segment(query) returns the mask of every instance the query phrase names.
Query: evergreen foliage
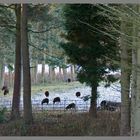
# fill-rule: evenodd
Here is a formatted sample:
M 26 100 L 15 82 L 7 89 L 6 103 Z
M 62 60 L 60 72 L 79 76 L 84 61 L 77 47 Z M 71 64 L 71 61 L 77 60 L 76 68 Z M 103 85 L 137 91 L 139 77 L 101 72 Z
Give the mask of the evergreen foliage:
M 96 83 L 98 83 L 103 80 L 110 81 L 111 76 L 109 74 L 109 79 L 107 75 L 106 77 L 105 74 L 109 73 L 109 70 L 115 71 L 119 67 L 113 63 L 113 59 L 115 60 L 119 60 L 119 55 L 118 49 L 119 51 L 117 44 L 118 42 L 111 39 L 110 37 L 103 33 L 103 32 L 107 32 L 106 26 L 107 27 L 109 27 L 109 18 L 105 17 L 104 16 L 100 14 L 102 12 L 98 5 L 86 4 L 75 4 L 71 5 L 67 5 L 64 7 L 64 11 L 65 23 L 64 25 L 67 32 L 67 34 L 63 35 L 68 41 L 65 43 L 61 43 L 62 48 L 63 48 L 69 57 L 69 61 L 79 66 L 78 73 L 78 77 L 79 81 L 84 82 L 89 85 L 91 86 Z M 93 27 L 99 30 L 94 30 L 90 27 Z M 102 6 L 104 5 L 99 5 Z

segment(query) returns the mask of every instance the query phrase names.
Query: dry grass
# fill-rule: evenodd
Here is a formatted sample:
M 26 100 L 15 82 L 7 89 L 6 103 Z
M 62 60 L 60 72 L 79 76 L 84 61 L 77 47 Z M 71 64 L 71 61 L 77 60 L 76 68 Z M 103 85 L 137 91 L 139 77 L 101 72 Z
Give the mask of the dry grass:
M 17 121 L 12 121 L 0 125 L 0 135 L 3 136 L 120 136 L 119 132 L 120 130 L 119 126 L 120 122 L 120 114 L 117 112 L 109 112 L 101 111 L 103 112 L 98 112 L 98 117 L 95 119 L 91 118 L 88 114 L 89 113 L 53 113 L 45 112 L 34 115 L 34 123 L 31 125 L 26 126 L 23 122 L 22 119 Z

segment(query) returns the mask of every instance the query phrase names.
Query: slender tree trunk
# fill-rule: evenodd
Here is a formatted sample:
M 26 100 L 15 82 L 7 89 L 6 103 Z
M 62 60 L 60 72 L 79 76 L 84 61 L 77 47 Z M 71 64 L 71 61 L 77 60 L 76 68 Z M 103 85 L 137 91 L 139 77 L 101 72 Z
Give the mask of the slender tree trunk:
M 5 72 L 4 64 L 4 60 L 2 60 L 1 67 L 1 79 L 0 83 L 1 81 L 0 86 L 2 87 L 4 84 L 4 70 Z
M 44 53 L 43 56 L 42 66 L 41 77 L 41 81 L 44 85 L 45 79 L 45 59 L 46 55 Z M 40 22 L 38 24 L 38 31 L 40 31 L 45 30 L 43 26 L 43 24 L 44 23 Z M 40 37 L 39 44 L 40 48 L 42 46 L 42 42 L 40 42 L 41 38 L 45 38 L 45 34 L 41 33 L 39 39 Z M 45 48 L 42 48 L 44 52 L 45 52 Z
M 7 76 L 8 80 L 8 84 L 9 88 L 11 85 L 11 81 L 10 77 L 11 79 L 11 74 L 9 68 L 8 70 L 8 78 Z
M 61 67 L 59 67 L 59 73 L 58 71 L 59 77 L 59 81 L 62 81 L 62 76 Z
M 31 95 L 31 84 L 30 67 L 29 52 L 28 41 L 27 24 L 27 11 L 28 5 L 26 4 L 22 4 L 21 17 L 21 46 L 22 50 L 23 64 L 23 97 L 24 113 L 24 120 L 26 124 L 28 124 L 32 123 L 33 119 L 32 112 Z
M 37 60 L 33 63 L 34 67 L 32 70 L 32 78 L 33 84 L 37 84 L 38 81 L 37 72 L 38 61 Z
M 132 135 L 136 136 L 140 136 L 140 40 L 139 29 L 140 29 L 138 24 L 136 24 L 135 20 L 137 20 L 137 16 L 135 19 L 134 17 L 133 24 L 133 41 L 132 58 L 132 81 L 131 98 L 131 135 L 134 136 Z M 133 9 L 136 13 L 140 13 L 140 7 L 139 5 L 135 5 L 134 4 Z
M 136 45 L 136 52 L 134 52 L 134 56 L 136 61 L 135 69 L 136 67 L 136 76 L 135 74 L 136 80 L 136 90 L 135 88 L 136 93 L 132 96 L 134 97 L 133 102 L 134 100 L 133 104 L 134 118 L 134 136 L 140 136 L 140 38 L 139 29 L 140 29 L 139 25 L 136 25 L 136 29 L 135 27 L 136 33 L 136 38 L 137 36 Z M 140 13 L 140 7 L 138 4 L 136 7 L 136 12 L 139 13 Z M 136 53 L 136 57 L 135 55 Z M 134 47 L 135 49 L 135 46 Z
M 133 63 L 132 68 L 132 77 L 131 92 L 131 136 L 135 135 L 134 134 L 135 124 L 134 125 L 135 121 L 135 112 L 136 98 L 136 93 L 137 85 L 136 81 L 137 77 L 136 65 L 137 61 L 136 55 L 136 51 L 133 47 L 132 54 L 132 65 Z
M 16 53 L 15 60 L 15 69 L 14 82 L 13 97 L 12 104 L 11 119 L 18 119 L 20 116 L 20 98 L 21 82 L 21 39 L 20 24 L 21 12 L 20 14 L 21 10 L 21 6 L 22 5 L 18 4 L 16 6 L 16 12 L 15 10 L 17 19 L 16 30 L 16 44 L 15 53 L 16 51 L 15 55 Z
M 72 66 L 71 64 L 70 69 L 71 73 L 70 71 L 71 77 L 71 79 L 73 82 L 74 76 L 73 64 Z
M 97 116 L 97 89 L 98 85 L 97 87 L 98 84 L 94 83 L 91 87 L 91 100 L 89 112 L 91 117 L 96 118 Z
M 51 66 L 49 66 L 49 72 L 50 82 L 54 81 L 55 79 L 55 72 L 53 67 Z
M 65 82 L 67 79 L 67 72 L 66 68 L 61 69 L 63 70 L 63 81 Z
M 133 41 L 132 52 L 132 76 L 131 91 L 131 136 L 134 136 L 135 124 L 134 125 L 135 121 L 135 114 L 136 110 L 135 112 L 136 102 L 136 95 L 137 83 L 136 78 L 137 80 L 137 72 L 136 68 L 137 62 L 137 57 L 136 52 L 137 52 L 136 48 L 137 44 L 137 39 L 134 37 L 136 37 L 138 32 L 137 29 L 135 22 L 135 19 L 133 22 L 133 35 L 132 33 L 133 37 Z M 133 7 L 133 10 L 138 10 L 136 9 L 137 7 L 135 4 Z
M 34 70 L 34 79 L 35 77 L 34 81 L 35 79 L 35 84 L 39 83 L 38 82 L 38 72 L 37 74 L 38 70 L 37 72 L 38 68 L 38 61 L 36 59 L 35 66 L 36 66 Z
M 73 72 L 74 76 L 73 78 L 75 78 L 72 80 L 76 80 L 76 66 L 75 65 L 73 66 L 74 70 L 74 74 Z
M 9 81 L 8 79 L 9 83 L 8 85 L 11 87 L 13 86 L 12 83 L 12 73 L 9 69 L 8 76 Z
M 65 68 L 62 68 L 63 74 L 63 78 L 64 82 L 67 81 L 68 76 L 67 78 L 68 74 L 67 76 L 67 68 L 63 67 Z M 64 60 L 65 66 L 67 64 L 66 57 L 67 56 L 64 56 Z
M 125 136 L 130 135 L 130 105 L 130 101 L 129 97 L 130 91 L 130 83 L 131 67 L 131 56 L 132 54 L 131 49 L 128 45 L 125 40 L 126 40 L 126 36 L 122 35 L 121 38 L 121 124 L 120 135 Z M 127 27 L 128 27 L 125 21 L 122 21 L 121 26 L 121 32 L 125 34 L 127 34 Z
M 41 78 L 42 76 L 42 82 L 44 85 L 45 79 L 45 55 L 43 55 L 43 59 L 44 59 L 42 62 L 42 71 L 41 76 L 42 74 Z
M 137 61 L 136 68 L 137 66 L 136 70 L 137 70 L 136 74 L 137 73 L 136 77 L 137 75 L 136 80 L 136 99 L 135 102 L 136 100 L 135 104 L 134 108 L 135 106 L 134 111 L 135 111 L 134 118 L 134 135 L 136 136 L 140 136 L 140 73 L 139 75 L 140 71 L 140 45 L 139 45 L 138 44 L 136 53 Z M 140 36 L 139 39 L 140 41 Z M 140 42 L 138 43 L 140 44 Z

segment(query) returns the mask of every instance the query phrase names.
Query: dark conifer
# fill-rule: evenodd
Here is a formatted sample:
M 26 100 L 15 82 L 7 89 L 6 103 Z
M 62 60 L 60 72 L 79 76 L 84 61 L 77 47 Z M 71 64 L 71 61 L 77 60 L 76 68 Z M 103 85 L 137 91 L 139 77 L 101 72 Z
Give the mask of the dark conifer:
M 117 67 L 119 66 L 114 64 L 112 60 L 118 58 L 118 55 L 117 42 L 112 40 L 111 38 L 107 36 L 104 32 L 108 32 L 109 31 L 105 29 L 107 28 L 109 24 L 109 19 L 101 14 L 100 13 L 102 12 L 98 5 L 88 4 L 74 4 L 70 5 L 66 5 L 64 8 L 65 26 L 66 34 L 62 36 L 64 37 L 69 41 L 61 44 L 62 47 L 65 51 L 68 56 L 69 56 L 68 61 L 77 65 L 78 65 L 79 69 L 77 69 L 77 77 L 80 82 L 84 83 L 84 82 L 91 87 L 91 103 L 90 112 L 96 116 L 96 109 L 97 89 L 98 85 L 99 87 L 99 82 L 100 82 L 104 80 L 110 82 L 111 79 L 113 83 L 113 79 L 112 77 L 108 80 L 108 76 L 104 76 L 110 71 L 107 71 L 107 69 L 115 71 Z

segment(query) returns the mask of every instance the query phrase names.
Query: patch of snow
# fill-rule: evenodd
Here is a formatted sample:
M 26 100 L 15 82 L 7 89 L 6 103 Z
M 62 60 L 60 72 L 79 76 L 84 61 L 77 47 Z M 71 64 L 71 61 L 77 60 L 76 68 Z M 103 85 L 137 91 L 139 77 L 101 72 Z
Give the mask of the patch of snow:
M 80 98 L 87 95 L 91 95 L 91 88 L 88 86 L 83 85 L 83 87 L 77 87 L 70 90 L 68 90 L 60 92 L 50 92 L 50 94 L 48 98 L 49 100 L 49 104 L 47 105 L 43 104 L 43 106 L 41 105 L 41 101 L 46 97 L 44 93 L 45 92 L 42 92 L 35 94 L 31 97 L 32 101 L 33 107 L 37 107 L 42 108 L 42 107 L 47 109 L 57 108 L 58 109 L 64 109 L 67 105 L 71 103 L 75 103 L 78 110 L 88 110 L 90 106 L 90 98 L 87 102 Z M 105 88 L 103 83 L 97 88 L 99 96 L 97 100 L 97 106 L 99 106 L 102 100 L 107 100 L 112 101 L 121 102 L 120 85 L 119 81 L 118 83 L 117 81 L 116 83 L 112 85 L 109 87 Z M 11 106 L 12 99 L 5 97 L 4 97 L 0 99 L 0 106 L 4 106 L 9 107 Z M 53 99 L 56 97 L 60 97 L 61 101 L 60 103 L 55 103 L 53 106 Z M 76 97 L 75 93 L 77 92 L 78 90 L 81 94 L 81 96 L 80 97 Z M 23 108 L 23 98 L 21 95 L 21 108 Z M 115 85 L 116 89 L 114 87 Z M 9 101 L 9 105 L 8 103 Z

